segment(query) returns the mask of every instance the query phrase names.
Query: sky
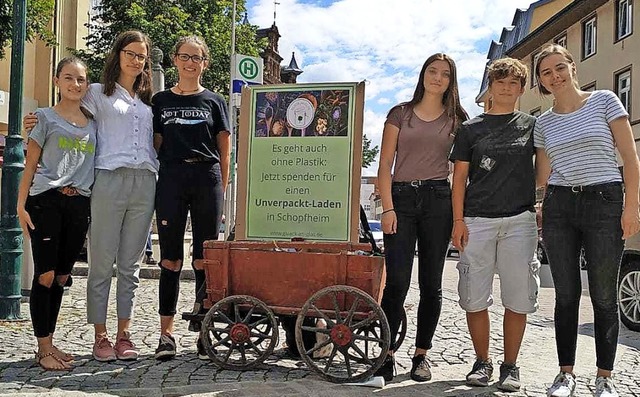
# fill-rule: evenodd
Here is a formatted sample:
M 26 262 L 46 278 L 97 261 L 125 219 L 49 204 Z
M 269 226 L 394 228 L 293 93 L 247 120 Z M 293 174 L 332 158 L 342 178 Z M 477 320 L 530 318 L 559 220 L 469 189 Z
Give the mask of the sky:
M 491 40 L 498 41 L 503 28 L 510 26 L 517 8 L 526 9 L 534 0 L 276 0 L 280 5 L 274 6 L 274 0 L 246 0 L 249 22 L 262 28 L 271 26 L 274 21 L 274 7 L 277 11 L 275 21 L 281 35 L 278 51 L 284 59 L 283 64 L 288 64 L 293 51 L 300 68 L 304 71 L 298 78 L 299 83 L 354 82 L 366 81 L 365 90 L 364 133 L 376 145 L 380 145 L 386 113 L 395 104 L 411 99 L 423 63 L 432 53 L 443 52 L 451 56 L 456 62 L 462 105 L 472 117 L 483 111 L 475 102 L 481 83 Z M 375 163 L 363 171 L 363 175 L 375 175 L 377 171 L 377 158 Z

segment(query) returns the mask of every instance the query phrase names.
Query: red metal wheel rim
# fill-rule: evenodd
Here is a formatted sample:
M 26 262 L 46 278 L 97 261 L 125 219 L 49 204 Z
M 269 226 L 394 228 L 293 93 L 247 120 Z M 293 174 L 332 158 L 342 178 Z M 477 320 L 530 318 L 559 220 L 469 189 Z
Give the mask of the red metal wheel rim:
M 338 345 L 343 347 L 347 345 L 351 342 L 352 338 L 352 333 L 351 329 L 347 326 L 343 324 L 338 324 L 331 329 L 331 335 L 332 341 Z
M 238 323 L 233 325 L 229 334 L 233 342 L 237 344 L 243 343 L 249 340 L 250 334 L 250 329 L 246 324 Z

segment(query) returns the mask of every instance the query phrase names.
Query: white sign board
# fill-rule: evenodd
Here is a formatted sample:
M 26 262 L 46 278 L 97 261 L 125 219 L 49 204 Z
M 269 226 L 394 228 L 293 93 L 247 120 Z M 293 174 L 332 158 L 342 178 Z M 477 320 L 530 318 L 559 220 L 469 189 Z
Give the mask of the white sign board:
M 238 54 L 233 54 L 233 61 L 235 66 L 234 71 L 234 76 L 232 76 L 232 80 L 240 80 L 247 83 L 263 84 L 263 59 L 259 57 L 255 57 Z

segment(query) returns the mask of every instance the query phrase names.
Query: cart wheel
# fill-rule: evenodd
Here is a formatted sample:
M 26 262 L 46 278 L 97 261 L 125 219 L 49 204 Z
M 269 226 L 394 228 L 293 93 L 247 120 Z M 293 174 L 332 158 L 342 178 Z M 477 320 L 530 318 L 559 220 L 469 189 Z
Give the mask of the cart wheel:
M 338 285 L 325 288 L 315 293 L 303 306 L 298 316 L 295 329 L 297 346 L 303 361 L 313 370 L 329 381 L 337 383 L 362 381 L 372 376 L 385 360 L 389 347 L 390 332 L 386 318 L 381 308 L 371 296 L 358 288 Z M 306 350 L 302 338 L 302 331 L 309 331 L 326 336 L 310 350 Z M 302 325 L 305 317 L 323 318 L 327 327 L 311 327 Z M 331 345 L 331 353 L 326 357 L 313 359 L 313 353 L 325 347 Z M 371 335 L 362 330 L 373 326 L 380 332 L 376 335 Z M 333 310 L 319 311 L 318 306 L 332 305 Z M 341 307 L 348 309 L 342 311 Z
M 403 307 L 401 314 L 399 328 L 396 337 L 396 339 L 390 350 L 397 352 L 401 346 L 406 336 L 407 328 L 407 316 L 406 311 Z M 380 338 L 380 328 L 378 323 L 375 323 L 367 327 L 362 327 L 357 331 L 359 335 L 369 336 L 373 336 L 375 338 Z M 372 346 L 377 347 L 377 343 L 370 342 L 366 341 L 364 345 L 367 350 Z M 365 354 L 368 351 L 365 349 Z
M 273 351 L 278 341 L 277 325 L 275 316 L 269 308 L 263 302 L 256 298 L 244 295 L 237 295 L 224 298 L 211 307 L 205 316 L 200 333 L 200 337 L 204 347 L 211 360 L 218 366 L 225 369 L 244 370 L 249 369 L 264 361 Z M 243 311 L 239 310 L 242 304 Z

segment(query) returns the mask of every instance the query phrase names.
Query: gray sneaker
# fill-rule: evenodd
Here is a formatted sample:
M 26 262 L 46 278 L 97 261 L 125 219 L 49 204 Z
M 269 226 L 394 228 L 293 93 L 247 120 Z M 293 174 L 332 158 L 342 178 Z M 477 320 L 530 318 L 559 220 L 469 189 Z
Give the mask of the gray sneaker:
M 597 376 L 595 383 L 596 389 L 595 393 L 595 397 L 618 397 L 619 395 L 616 390 L 614 383 L 611 377 Z
M 176 355 L 176 346 L 175 339 L 170 335 L 162 334 L 160 337 L 158 346 L 155 352 L 155 359 L 165 361 L 163 360 L 168 360 L 173 359 Z
M 521 386 L 519 372 L 519 368 L 514 364 L 505 363 L 501 363 L 500 368 L 500 375 L 499 380 L 496 387 L 500 390 L 510 392 L 514 392 L 519 390 Z
M 552 397 L 572 397 L 575 390 L 576 384 L 575 375 L 565 372 L 561 372 L 555 377 L 554 382 L 551 386 L 547 391 L 547 396 Z
M 413 356 L 412 361 L 412 367 L 410 373 L 411 379 L 417 382 L 425 382 L 431 380 L 432 376 L 429 364 L 424 354 Z
M 491 379 L 493 371 L 493 367 L 492 363 L 490 359 L 483 361 L 478 359 L 474 364 L 472 370 L 467 374 L 466 379 L 466 384 L 473 386 L 479 386 L 486 387 Z

